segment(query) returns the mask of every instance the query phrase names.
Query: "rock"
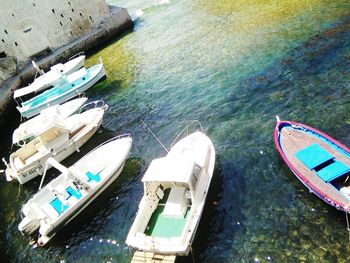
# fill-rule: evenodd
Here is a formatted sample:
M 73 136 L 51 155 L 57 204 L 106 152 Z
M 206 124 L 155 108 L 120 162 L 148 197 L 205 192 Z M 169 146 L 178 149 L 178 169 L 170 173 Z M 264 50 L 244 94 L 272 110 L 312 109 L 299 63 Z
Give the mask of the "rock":
M 14 57 L 6 57 L 4 58 L 0 58 L 0 85 L 7 79 L 12 76 L 16 74 L 17 70 L 17 59 Z

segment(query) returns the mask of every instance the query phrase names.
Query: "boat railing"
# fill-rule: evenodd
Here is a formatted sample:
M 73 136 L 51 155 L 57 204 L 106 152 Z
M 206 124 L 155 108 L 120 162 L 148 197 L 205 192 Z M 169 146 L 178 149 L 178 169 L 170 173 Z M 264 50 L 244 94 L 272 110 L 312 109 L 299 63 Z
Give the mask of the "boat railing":
M 84 51 L 82 51 L 78 53 L 69 58 L 69 61 L 75 58 L 80 56 L 85 55 Z
M 192 125 L 197 124 L 199 127 L 201 132 L 205 133 L 205 131 L 201 124 L 198 120 L 194 120 L 190 122 L 186 127 L 182 129 L 180 133 L 176 136 L 172 143 L 171 142 L 170 148 L 172 148 L 175 143 L 180 139 L 182 135 L 186 132 L 186 135 L 190 134 L 189 133 L 189 129 Z
M 119 139 L 126 138 L 130 137 L 130 134 L 126 133 L 127 134 L 116 135 L 118 136 L 113 137 L 110 139 L 100 144 L 91 150 L 80 159 L 81 160 L 85 158 L 87 156 L 92 152 L 96 150 L 104 145 L 108 143 Z
M 102 100 L 96 100 L 85 104 L 79 108 L 79 112 L 80 114 L 83 110 L 87 110 L 87 108 L 91 106 L 91 108 L 104 108 L 102 109 L 106 110 L 108 109 L 108 105 Z

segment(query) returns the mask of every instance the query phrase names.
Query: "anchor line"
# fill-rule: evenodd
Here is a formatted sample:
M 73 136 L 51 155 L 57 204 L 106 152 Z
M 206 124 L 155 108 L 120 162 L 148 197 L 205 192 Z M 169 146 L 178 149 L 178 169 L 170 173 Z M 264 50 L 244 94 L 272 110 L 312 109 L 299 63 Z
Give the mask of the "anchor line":
M 149 131 L 155 138 L 157 141 L 164 149 L 168 154 L 169 151 L 168 150 L 163 144 L 160 140 L 147 125 L 142 119 L 141 121 Z

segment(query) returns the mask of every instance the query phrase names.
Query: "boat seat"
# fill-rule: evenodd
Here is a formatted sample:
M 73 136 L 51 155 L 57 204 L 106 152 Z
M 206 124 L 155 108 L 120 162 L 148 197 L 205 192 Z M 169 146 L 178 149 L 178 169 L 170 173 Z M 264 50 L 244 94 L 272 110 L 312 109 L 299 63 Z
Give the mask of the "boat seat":
M 159 187 L 157 187 L 156 192 L 156 194 L 159 199 L 159 200 L 163 199 L 164 195 L 164 191 Z
M 101 181 L 101 178 L 100 173 L 102 172 L 98 172 L 97 174 L 95 174 L 89 171 L 86 174 L 86 175 L 88 178 L 88 182 L 93 181 L 97 182 L 97 183 Z
M 50 203 L 51 207 L 55 209 L 59 215 L 63 214 L 69 207 L 69 205 L 65 204 L 57 197 L 55 197 Z M 82 194 L 79 189 L 75 189 L 71 186 L 70 186 L 66 188 L 66 193 L 67 191 L 68 197 L 65 199 L 67 200 L 71 198 L 73 195 L 78 201 L 82 196 Z
M 311 170 L 316 168 L 320 166 L 328 161 L 332 160 L 334 157 L 327 151 L 318 144 L 316 143 L 315 143 L 303 149 L 295 154 L 296 157 L 307 166 Z
M 75 189 L 71 186 L 70 186 L 66 188 L 66 192 L 67 192 L 69 196 L 66 198 L 68 199 L 73 196 L 77 199 L 79 200 L 82 196 L 82 194 L 79 189 Z
M 344 175 L 349 172 L 350 172 L 350 167 L 349 167 L 340 161 L 338 160 L 333 160 L 335 161 L 316 172 L 320 177 L 323 181 L 327 182 L 327 183 Z
M 181 218 L 183 217 L 186 210 L 187 205 L 187 201 L 185 193 L 186 193 L 186 188 L 184 187 L 172 187 L 169 194 L 167 201 L 164 208 L 163 213 L 164 216 L 177 217 Z
M 60 215 L 65 212 L 68 208 L 69 206 L 62 203 L 62 201 L 57 197 L 55 197 L 50 203 L 50 204 L 58 213 Z

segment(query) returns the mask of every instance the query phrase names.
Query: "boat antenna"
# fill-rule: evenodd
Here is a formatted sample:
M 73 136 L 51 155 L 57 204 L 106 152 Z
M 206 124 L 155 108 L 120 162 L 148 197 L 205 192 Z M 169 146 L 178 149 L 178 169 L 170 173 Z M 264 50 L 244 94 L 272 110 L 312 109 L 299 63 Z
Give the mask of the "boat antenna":
M 150 132 L 155 138 L 158 142 L 165 150 L 168 154 L 169 151 L 168 150 L 158 138 L 146 124 L 142 119 L 141 121 L 144 125 Z
M 43 184 L 46 174 L 47 171 L 49 167 L 47 166 L 49 166 L 49 162 L 46 161 L 45 164 L 44 171 L 42 175 L 41 181 L 39 186 L 39 190 L 41 190 Z

